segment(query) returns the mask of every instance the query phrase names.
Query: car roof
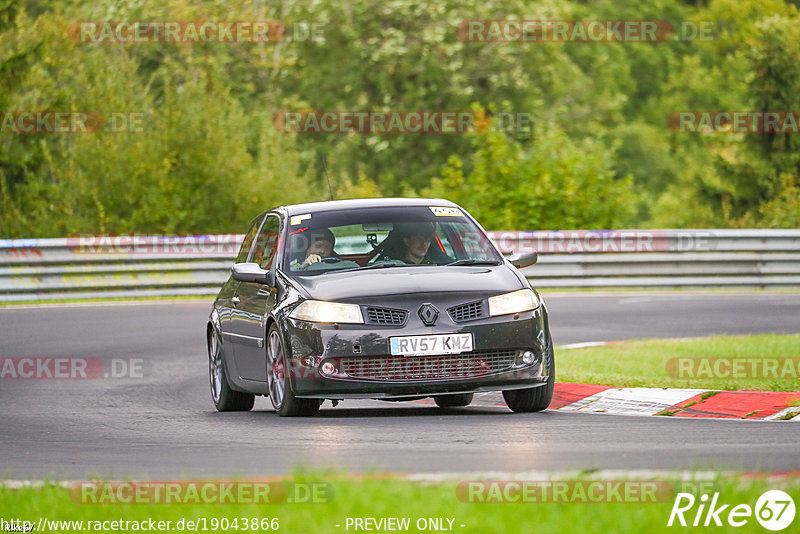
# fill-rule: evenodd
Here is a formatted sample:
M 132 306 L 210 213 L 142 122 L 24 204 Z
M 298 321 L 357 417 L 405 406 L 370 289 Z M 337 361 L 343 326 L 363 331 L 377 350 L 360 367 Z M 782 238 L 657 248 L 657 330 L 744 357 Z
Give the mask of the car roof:
M 452 207 L 458 207 L 456 203 L 443 199 L 417 198 L 368 198 L 364 199 L 356 199 L 325 201 L 281 206 L 269 211 L 282 211 L 288 215 L 297 215 L 309 212 L 316 213 L 327 211 L 332 211 L 356 209 L 362 208 L 395 207 L 437 206 Z

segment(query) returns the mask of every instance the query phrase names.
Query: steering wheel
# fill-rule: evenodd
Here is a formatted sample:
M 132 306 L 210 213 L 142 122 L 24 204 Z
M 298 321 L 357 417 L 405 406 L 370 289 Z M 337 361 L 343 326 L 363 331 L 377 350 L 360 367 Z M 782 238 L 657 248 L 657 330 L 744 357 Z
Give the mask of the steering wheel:
M 326 257 L 321 259 L 321 262 L 329 264 L 336 263 L 343 261 L 339 258 L 335 257 Z

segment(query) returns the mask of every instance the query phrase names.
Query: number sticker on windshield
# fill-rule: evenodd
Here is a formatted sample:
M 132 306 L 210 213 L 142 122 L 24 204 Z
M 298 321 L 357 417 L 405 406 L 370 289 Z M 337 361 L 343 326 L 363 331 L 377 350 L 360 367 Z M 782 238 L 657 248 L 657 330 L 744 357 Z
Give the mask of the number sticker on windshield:
M 292 216 L 290 220 L 290 225 L 295 225 L 300 224 L 306 219 L 310 219 L 312 214 L 308 213 L 310 214 L 304 214 L 300 215 Z
M 429 207 L 435 216 L 463 216 L 463 214 L 459 208 L 447 207 Z

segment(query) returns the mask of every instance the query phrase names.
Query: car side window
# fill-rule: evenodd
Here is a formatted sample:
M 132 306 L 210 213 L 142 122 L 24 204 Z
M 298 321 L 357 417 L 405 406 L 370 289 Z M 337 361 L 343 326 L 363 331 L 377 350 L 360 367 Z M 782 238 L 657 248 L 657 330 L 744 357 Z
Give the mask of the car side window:
M 266 220 L 256 238 L 254 250 L 251 262 L 258 263 L 262 269 L 270 269 L 276 253 L 277 252 L 278 240 L 280 229 L 280 222 L 278 217 L 274 215 L 269 215 Z
M 252 245 L 263 221 L 263 216 L 258 216 L 251 224 L 250 228 L 245 236 L 236 258 L 236 263 L 242 263 L 246 262 Z

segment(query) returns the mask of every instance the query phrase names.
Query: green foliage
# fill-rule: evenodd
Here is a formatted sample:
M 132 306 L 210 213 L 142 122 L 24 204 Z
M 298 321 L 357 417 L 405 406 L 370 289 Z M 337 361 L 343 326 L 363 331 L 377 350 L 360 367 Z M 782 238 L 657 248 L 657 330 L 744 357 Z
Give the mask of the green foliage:
M 680 110 L 800 110 L 800 27 L 796 5 L 783 0 L 623 1 L 488 0 L 478 4 L 464 0 L 399 0 L 377 3 L 366 0 L 315 0 L 304 2 L 115 0 L 56 2 L 0 0 L 0 110 L 39 110 L 141 113 L 141 129 L 80 134 L 0 134 L 0 237 L 56 236 L 80 232 L 240 232 L 253 213 L 278 204 L 329 198 L 329 186 L 337 198 L 421 194 L 443 196 L 465 204 L 489 229 L 608 228 L 623 226 L 796 226 L 800 155 L 795 135 L 677 133 L 666 128 L 666 116 Z M 464 42 L 457 37 L 462 19 L 667 19 L 680 29 L 681 21 L 713 23 L 715 38 L 646 43 Z M 466 135 L 334 134 L 286 134 L 276 130 L 272 119 L 279 110 L 466 110 L 474 107 L 493 116 L 493 131 Z M 83 20 L 279 20 L 287 27 L 282 43 L 194 44 L 93 44 L 68 39 L 69 24 Z M 502 112 L 529 113 L 535 124 L 534 134 L 502 129 L 497 119 Z
M 656 202 L 651 223 L 662 226 L 779 227 L 798 226 L 796 213 L 779 211 L 792 208 L 791 199 L 797 196 L 798 173 L 800 166 L 796 134 L 674 134 L 674 137 L 695 137 L 689 142 L 682 139 L 675 142 L 675 153 L 684 164 L 678 178 Z M 671 109 L 742 110 L 769 111 L 800 110 L 800 53 L 797 8 L 780 0 L 758 1 L 717 0 L 697 15 L 715 21 L 720 29 L 716 40 L 701 43 L 696 56 L 683 62 L 695 75 L 683 74 L 672 84 L 683 93 L 672 99 Z
M 209 232 L 240 231 L 255 213 L 272 205 L 317 198 L 305 182 L 292 139 L 273 130 L 270 115 L 248 116 L 238 99 L 232 98 L 224 65 L 189 47 L 165 46 L 160 65 L 143 70 L 137 49 L 123 45 L 94 45 L 63 40 L 63 34 L 72 19 L 51 13 L 34 21 L 19 17 L 16 48 L 38 46 L 41 55 L 36 68 L 28 69 L 12 94 L 6 109 L 75 111 L 96 110 L 109 120 L 112 113 L 143 113 L 142 126 L 114 132 L 109 121 L 99 133 L 56 135 L 5 135 L 0 168 L 0 184 L 3 234 L 14 236 L 56 236 L 82 232 Z M 12 48 L 11 58 L 22 54 Z
M 600 142 L 589 139 L 574 142 L 556 124 L 544 125 L 539 124 L 534 135 L 536 141 L 528 150 L 517 142 L 510 142 L 503 133 L 474 134 L 473 143 L 475 150 L 471 156 L 474 168 L 468 176 L 464 176 L 462 160 L 452 157 L 441 178 L 434 178 L 431 186 L 423 191 L 426 196 L 451 198 L 466 208 L 483 224 L 491 228 L 508 230 L 524 228 L 549 229 L 576 228 L 614 228 L 625 224 L 632 213 L 631 177 L 615 179 L 613 169 L 613 154 Z

